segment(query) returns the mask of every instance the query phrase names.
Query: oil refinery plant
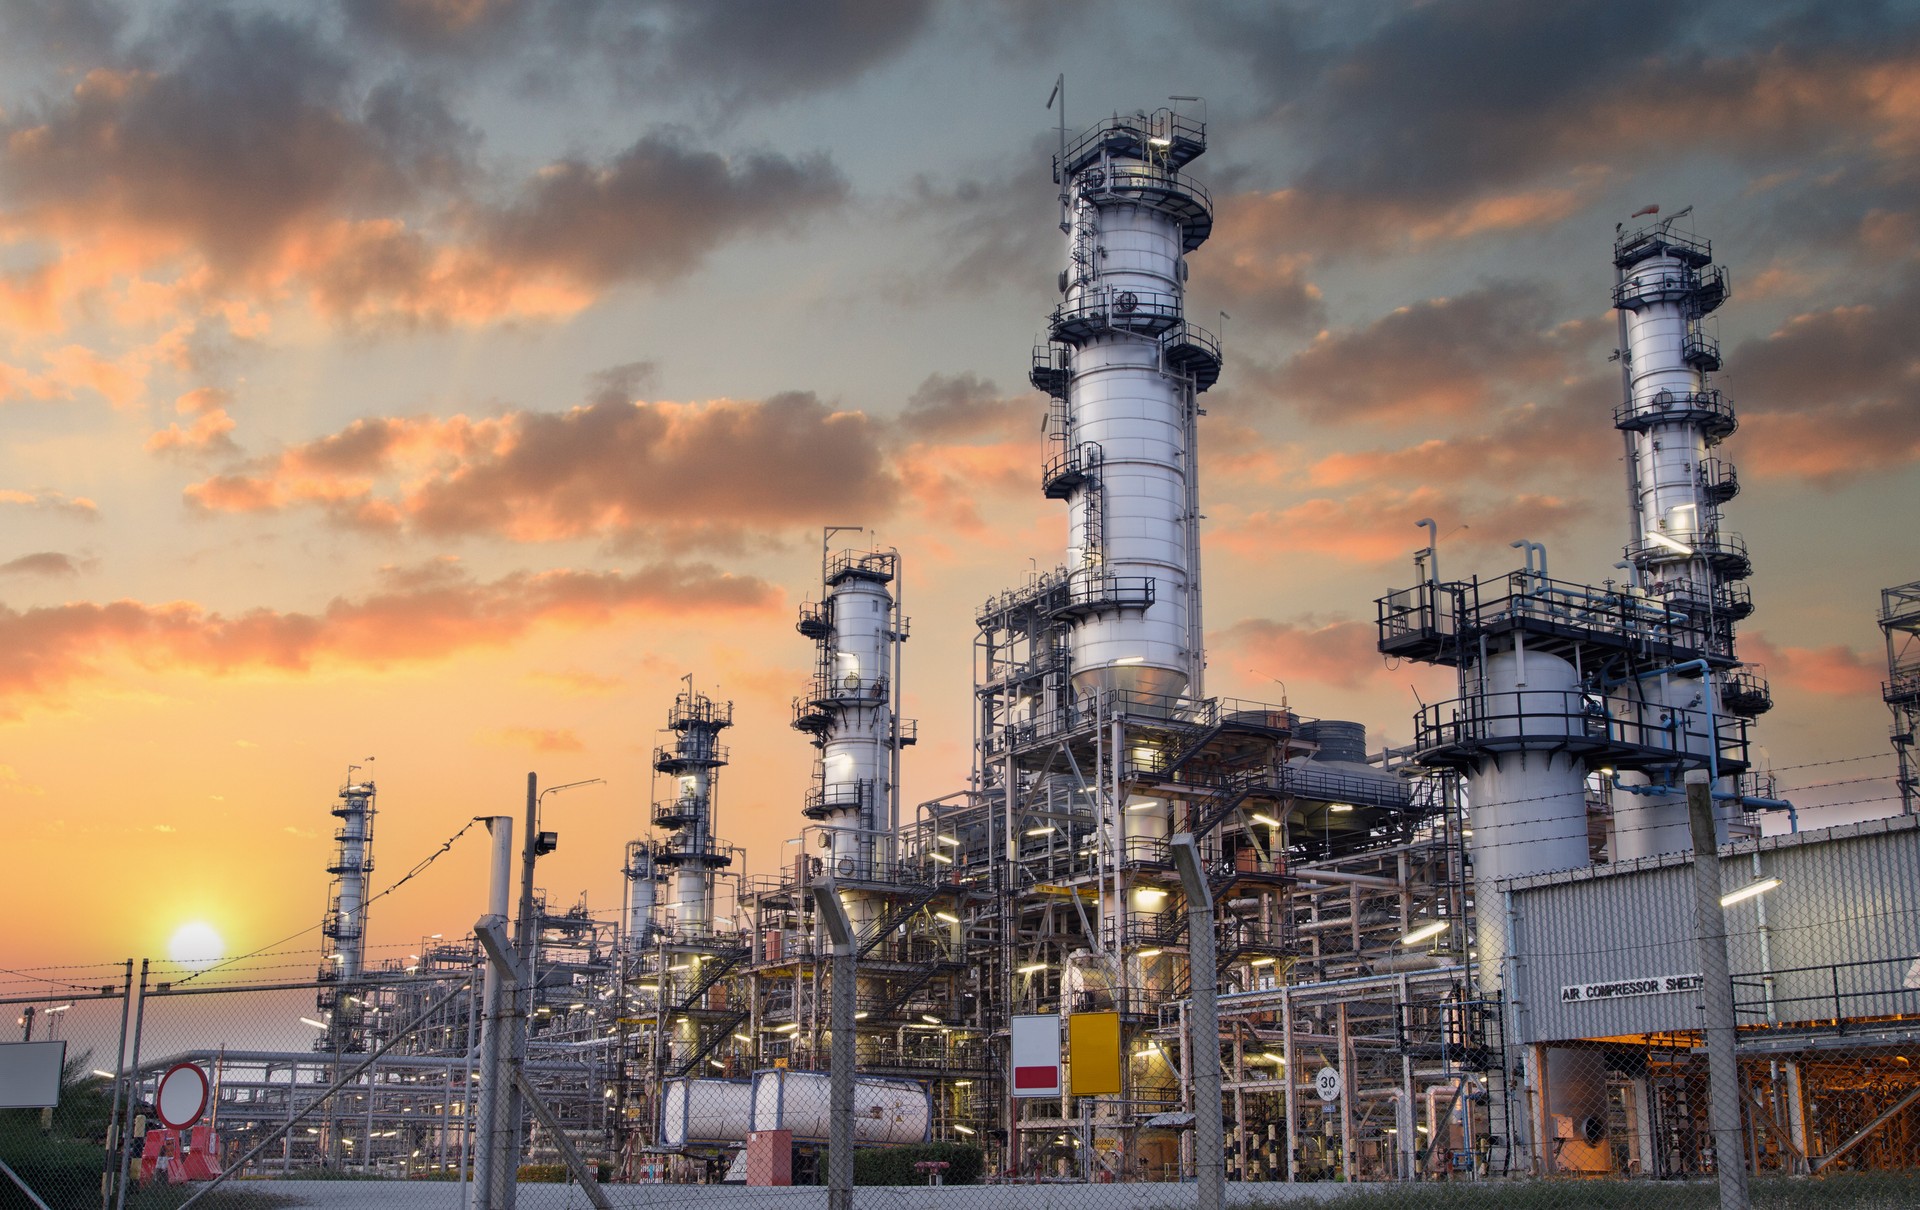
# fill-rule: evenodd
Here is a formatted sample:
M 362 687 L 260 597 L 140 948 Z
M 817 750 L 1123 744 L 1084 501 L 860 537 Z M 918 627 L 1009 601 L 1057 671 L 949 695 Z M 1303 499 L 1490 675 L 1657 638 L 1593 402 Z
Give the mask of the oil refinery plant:
M 1911 735 L 1920 710 L 1920 584 L 1888 590 L 1882 616 L 1906 814 L 1804 833 L 1756 760 L 1749 732 L 1772 702 L 1765 678 L 1736 652 L 1752 558 L 1724 516 L 1741 483 L 1725 450 L 1738 416 L 1711 379 L 1722 359 L 1707 320 L 1730 296 L 1710 245 L 1670 220 L 1619 233 L 1613 248 L 1622 387 L 1615 412 L 1631 504 L 1623 550 L 1581 552 L 1601 581 L 1553 578 L 1545 547 L 1522 538 L 1520 567 L 1484 577 L 1441 565 L 1436 523 L 1410 578 L 1375 601 L 1381 654 L 1454 670 L 1457 690 L 1419 708 L 1408 747 L 1375 748 L 1363 723 L 1205 693 L 1199 402 L 1223 375 L 1220 341 L 1187 319 L 1188 268 L 1213 234 L 1214 203 L 1190 170 L 1208 148 L 1203 124 L 1163 109 L 1102 120 L 1054 157 L 1066 261 L 1030 380 L 1046 403 L 1039 495 L 1066 508 L 1068 538 L 1058 564 L 980 603 L 973 638 L 972 771 L 965 785 L 923 803 L 902 802 L 901 771 L 918 729 L 901 711 L 909 625 L 901 602 L 912 551 L 828 546 L 796 630 L 814 656 L 787 722 L 816 752 L 811 783 L 793 788 L 796 843 L 729 844 L 720 796 L 734 711 L 687 679 L 668 708 L 643 832 L 624 846 L 625 901 L 617 919 L 541 904 L 528 1074 L 580 1150 L 627 1180 L 718 1180 L 756 1129 L 788 1129 L 805 1156 L 827 1140 L 830 961 L 812 887 L 831 876 L 856 930 L 857 1138 L 866 1145 L 945 1140 L 984 1147 L 990 1172 L 1103 1180 L 1178 1180 L 1219 1157 L 1196 1156 L 1189 997 L 1196 980 L 1217 981 L 1227 1173 L 1247 1182 L 1545 1175 L 1690 1176 L 1713 1170 L 1683 894 L 1691 856 L 1686 777 L 1706 775 L 1742 929 L 1731 948 L 1743 1083 L 1756 1121 L 1754 1164 L 1788 1171 L 1920 1090 L 1919 1075 L 1862 1083 L 1863 1068 L 1902 1069 L 1920 1041 Z M 314 1053 L 227 1056 L 230 1135 L 281 1120 L 302 1082 L 426 1008 L 478 961 L 472 942 L 434 940 L 406 962 L 375 969 L 364 950 L 376 790 L 351 775 L 341 794 Z M 464 992 L 370 1075 L 358 1109 L 288 1142 L 284 1164 L 381 1162 L 414 1151 L 456 1163 L 479 1010 Z M 1122 1087 L 1110 1096 L 1015 1097 L 1008 1065 L 1011 1018 L 1118 1014 Z M 1192 970 L 1190 919 L 1170 840 L 1193 837 L 1213 905 L 1213 969 Z M 1627 947 L 1608 921 L 1652 921 Z M 1791 830 L 1762 837 L 1767 812 Z

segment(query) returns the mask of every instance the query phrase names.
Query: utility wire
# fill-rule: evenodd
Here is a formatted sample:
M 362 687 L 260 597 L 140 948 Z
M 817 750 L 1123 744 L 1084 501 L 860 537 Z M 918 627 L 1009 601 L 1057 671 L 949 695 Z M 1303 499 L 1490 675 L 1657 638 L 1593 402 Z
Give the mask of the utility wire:
M 451 849 L 456 842 L 478 823 L 483 821 L 477 816 L 443 842 L 437 849 L 410 869 L 393 883 L 368 899 L 362 910 L 393 892 L 424 871 Z M 319 929 L 322 925 L 315 923 L 248 953 L 226 959 L 174 981 L 176 985 L 188 982 L 241 961 L 267 954 L 288 943 Z

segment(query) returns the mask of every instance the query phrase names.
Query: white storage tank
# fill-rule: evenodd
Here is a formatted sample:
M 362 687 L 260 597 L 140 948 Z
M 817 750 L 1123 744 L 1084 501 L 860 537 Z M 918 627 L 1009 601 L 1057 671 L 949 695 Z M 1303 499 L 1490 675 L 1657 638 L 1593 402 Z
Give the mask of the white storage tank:
M 747 1080 L 672 1078 L 664 1083 L 659 1134 L 660 1146 L 667 1148 L 679 1148 L 691 1145 L 743 1143 L 752 1127 L 753 1085 Z
M 752 1130 L 789 1130 L 796 1142 L 824 1143 L 828 1140 L 831 1117 L 830 1076 L 824 1072 L 767 1069 L 754 1073 L 752 1088 Z M 927 1086 L 913 1080 L 867 1076 L 856 1078 L 854 1093 L 855 1143 L 868 1145 L 918 1143 L 931 1140 L 932 1105 Z

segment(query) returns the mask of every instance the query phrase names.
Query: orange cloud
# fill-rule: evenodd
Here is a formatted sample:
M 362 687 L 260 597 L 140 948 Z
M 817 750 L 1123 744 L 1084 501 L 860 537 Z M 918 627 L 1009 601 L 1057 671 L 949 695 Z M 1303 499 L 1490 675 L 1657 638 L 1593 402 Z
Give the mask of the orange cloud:
M 0 506 L 14 506 L 42 512 L 57 513 L 89 521 L 98 520 L 101 515 L 94 501 L 85 497 L 72 497 L 57 491 L 47 490 L 25 491 L 14 489 L 0 489 Z
M 1742 468 L 1760 476 L 1798 477 L 1831 488 L 1858 474 L 1902 468 L 1920 461 L 1920 365 L 1913 353 L 1912 332 L 1920 319 L 1920 273 L 1909 271 L 1896 289 L 1870 300 L 1796 315 L 1765 338 L 1743 342 L 1729 354 L 1728 365 L 1739 372 L 1742 431 L 1739 444 Z
M 304 505 L 318 506 L 337 523 L 363 528 L 404 529 L 442 536 L 489 534 L 527 543 L 597 536 L 681 543 L 737 536 L 745 526 L 784 528 L 812 524 L 825 516 L 874 515 L 890 511 L 901 487 L 886 463 L 881 428 L 863 414 L 833 411 L 809 393 L 794 392 L 759 401 L 629 403 L 608 399 L 562 412 L 516 412 L 495 419 L 379 418 L 357 421 L 338 433 L 288 449 L 244 472 L 210 478 L 185 490 L 189 503 L 208 512 L 269 512 Z
M 547 729 L 523 727 L 512 727 L 500 731 L 496 737 L 499 742 L 516 747 L 524 747 L 536 753 L 578 753 L 587 751 L 587 746 L 572 729 Z
M 527 680 L 553 687 L 570 694 L 581 695 L 601 695 L 615 692 L 627 684 L 622 678 L 579 670 L 568 670 L 555 672 L 538 672 L 528 674 Z
M 1583 502 L 1550 495 L 1518 495 L 1481 505 L 1429 486 L 1410 489 L 1381 487 L 1343 498 L 1314 497 L 1283 508 L 1248 512 L 1220 505 L 1211 512 L 1218 522 L 1207 540 L 1248 559 L 1268 559 L 1287 552 L 1323 555 L 1351 563 L 1384 563 L 1405 557 L 1423 543 L 1413 524 L 1423 517 L 1447 518 L 1473 531 L 1454 540 L 1469 546 L 1503 546 L 1514 534 L 1554 534 L 1584 515 L 1589 507 Z
M 261 608 L 229 618 L 187 601 L 152 604 L 131 600 L 100 604 L 84 602 L 17 611 L 0 606 L 0 646 L 17 654 L 0 669 L 0 717 L 17 717 L 31 704 L 59 701 L 72 683 L 104 676 L 119 662 L 154 671 L 183 671 L 212 676 L 257 672 L 304 674 L 320 666 L 373 670 L 443 659 L 466 650 L 507 645 L 539 627 L 594 628 L 633 618 L 768 612 L 781 597 L 766 581 L 722 573 L 708 566 L 661 564 L 625 573 L 566 570 L 513 574 L 484 584 L 469 579 L 449 560 L 414 568 L 388 570 L 384 589 L 359 600 L 336 599 L 318 613 L 290 613 Z
M 1295 622 L 1260 618 L 1244 619 L 1208 638 L 1214 662 L 1230 665 L 1262 680 L 1278 679 L 1296 704 L 1309 700 L 1315 687 L 1338 691 L 1379 688 L 1412 682 L 1416 693 L 1430 701 L 1451 697 L 1457 684 L 1452 669 L 1387 661 L 1377 650 L 1377 630 L 1372 623 L 1347 618 L 1323 622 L 1310 617 Z
M 1251 389 L 1318 421 L 1344 423 L 1392 420 L 1479 417 L 1502 402 L 1561 391 L 1582 376 L 1586 357 L 1605 336 L 1601 324 L 1587 319 L 1555 323 L 1544 318 L 1549 305 L 1535 286 L 1499 282 L 1453 297 L 1434 298 L 1403 306 L 1362 327 L 1320 332 L 1308 346 L 1277 367 L 1254 366 L 1249 375 Z
M 234 453 L 239 451 L 229 436 L 236 424 L 225 408 L 232 398 L 227 392 L 215 388 L 201 387 L 181 395 L 176 402 L 176 411 L 181 415 L 194 417 L 191 425 L 185 430 L 175 423 L 149 437 L 145 448 L 155 453 Z
M 690 274 L 714 249 L 744 234 L 787 231 L 845 198 L 846 182 L 825 157 L 756 152 L 731 156 L 691 145 L 681 134 L 655 130 L 603 159 L 562 158 L 515 182 L 487 181 L 476 156 L 477 137 L 428 85 L 359 81 L 333 48 L 275 16 L 186 13 L 170 28 L 167 48 L 136 71 L 94 66 L 68 95 L 0 120 L 0 171 L 9 183 L 0 231 L 39 258 L 0 276 L 0 316 L 41 333 L 58 330 L 97 293 L 117 288 L 120 315 L 215 314 L 258 328 L 258 308 L 292 303 L 349 326 L 475 323 L 573 315 L 611 289 L 630 283 L 658 285 Z
M 1818 648 L 1774 645 L 1761 631 L 1747 631 L 1739 639 L 1742 657 L 1763 665 L 1776 694 L 1782 689 L 1823 696 L 1849 696 L 1866 695 L 1878 700 L 1886 671 L 1884 662 L 1861 654 L 1845 644 L 1832 644 Z
M 1391 249 L 1418 249 L 1486 235 L 1547 228 L 1571 216 L 1588 202 L 1603 174 L 1583 170 L 1572 185 L 1532 188 L 1437 203 L 1300 188 L 1233 194 L 1221 200 L 1219 214 L 1227 253 L 1229 281 L 1245 282 L 1263 276 L 1272 284 L 1302 291 L 1317 303 L 1320 291 L 1300 280 L 1306 266 L 1317 258 L 1332 259 L 1357 252 L 1379 253 Z

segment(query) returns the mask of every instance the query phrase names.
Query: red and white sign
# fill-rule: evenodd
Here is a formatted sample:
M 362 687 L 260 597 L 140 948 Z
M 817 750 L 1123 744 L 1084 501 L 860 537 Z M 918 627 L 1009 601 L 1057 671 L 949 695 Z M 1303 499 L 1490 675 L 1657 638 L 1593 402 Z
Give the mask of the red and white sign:
M 179 1063 L 160 1077 L 155 1096 L 155 1113 L 164 1126 L 174 1130 L 184 1130 L 195 1124 L 206 1110 L 211 1085 L 206 1072 L 194 1063 Z
M 1013 1097 L 1059 1096 L 1062 1092 L 1060 1018 L 1056 1015 L 1017 1015 L 1010 1018 L 1011 1083 Z

